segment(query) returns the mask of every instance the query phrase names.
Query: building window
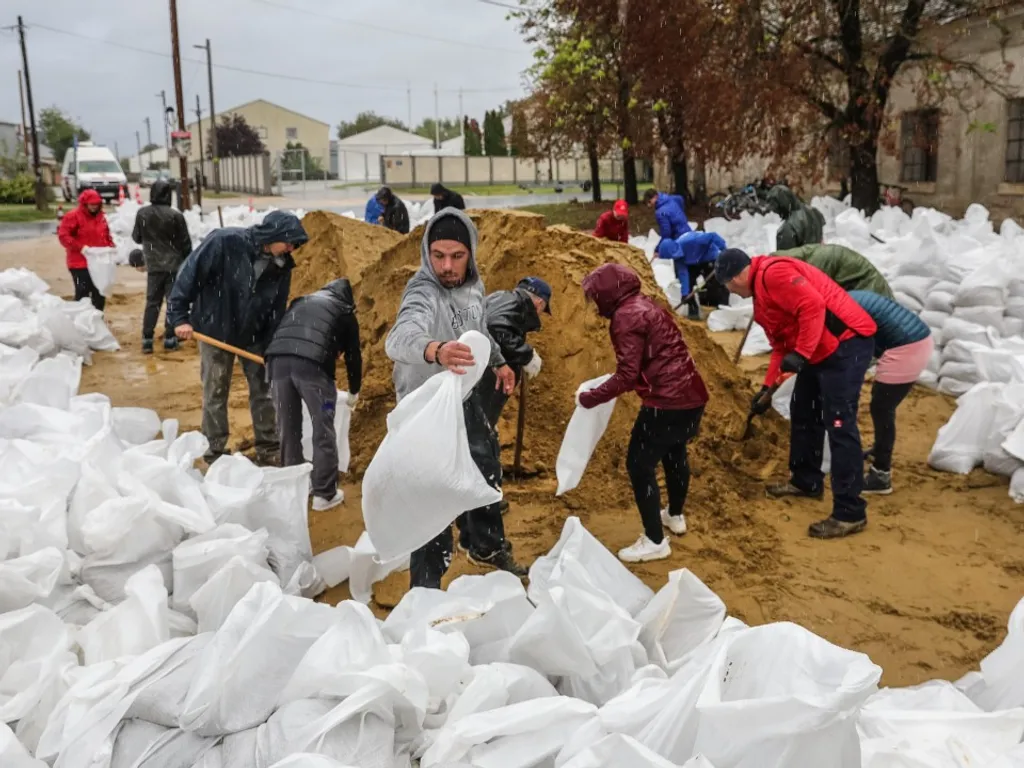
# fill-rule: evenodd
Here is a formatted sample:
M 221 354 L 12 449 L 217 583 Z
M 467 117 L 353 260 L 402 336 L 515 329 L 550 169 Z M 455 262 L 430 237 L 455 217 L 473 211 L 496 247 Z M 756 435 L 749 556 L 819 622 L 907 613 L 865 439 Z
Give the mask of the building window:
M 298 129 L 294 127 L 287 127 L 286 130 L 286 140 L 297 140 L 298 136 Z
M 1018 98 L 1007 101 L 1007 136 L 1005 181 L 1009 183 L 1024 183 L 1024 98 Z
M 269 134 L 268 130 L 266 126 L 256 126 L 256 131 L 261 140 L 267 140 Z
M 905 113 L 902 118 L 901 135 L 901 181 L 910 182 L 935 182 L 937 178 L 937 155 L 939 135 L 939 112 L 936 108 Z

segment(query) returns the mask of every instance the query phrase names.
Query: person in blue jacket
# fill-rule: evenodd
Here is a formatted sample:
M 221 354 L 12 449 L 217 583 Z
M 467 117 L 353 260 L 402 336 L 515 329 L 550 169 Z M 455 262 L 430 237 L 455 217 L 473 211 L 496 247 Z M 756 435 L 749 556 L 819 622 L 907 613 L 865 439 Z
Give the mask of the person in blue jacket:
M 727 247 L 723 238 L 716 233 L 690 231 L 674 239 L 662 240 L 658 252 L 659 258 L 672 260 L 676 276 L 680 284 L 681 296 L 685 298 L 695 287 L 699 276 L 707 277 L 714 272 L 714 265 L 719 253 Z M 708 305 L 717 305 L 727 300 L 728 292 L 724 290 L 715 290 L 709 283 L 704 283 Z M 688 302 L 689 319 L 700 320 L 699 304 L 695 294 Z M 725 299 L 720 298 L 724 291 Z
M 685 211 L 685 204 L 682 196 L 660 193 L 653 188 L 644 193 L 644 203 L 655 210 L 655 216 L 662 242 L 666 240 L 674 240 L 692 229 L 689 224 Z
M 260 224 L 247 228 L 223 228 L 212 231 L 183 263 L 177 275 L 167 306 L 168 321 L 181 341 L 191 339 L 195 332 L 262 356 L 286 310 L 294 261 L 291 252 L 309 240 L 298 217 L 285 211 L 272 211 Z M 229 434 L 228 401 L 235 355 L 212 345 L 200 342 L 200 373 L 203 385 L 203 405 L 201 429 L 210 444 L 205 458 L 211 463 L 226 452 Z M 279 446 L 274 409 L 263 365 L 242 358 L 241 364 L 248 383 L 250 409 L 254 426 L 257 462 L 269 464 L 276 463 Z
M 364 218 L 365 222 L 372 224 L 380 224 L 380 217 L 383 215 L 384 209 L 377 200 L 376 194 L 367 201 Z

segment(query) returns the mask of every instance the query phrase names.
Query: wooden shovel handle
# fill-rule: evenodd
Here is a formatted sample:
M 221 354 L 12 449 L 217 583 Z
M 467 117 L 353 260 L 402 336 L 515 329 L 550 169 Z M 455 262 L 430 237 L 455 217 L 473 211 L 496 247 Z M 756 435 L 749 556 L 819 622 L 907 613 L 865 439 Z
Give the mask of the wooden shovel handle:
M 258 355 L 226 343 L 206 335 L 193 331 L 192 335 L 194 339 L 234 354 L 238 356 L 257 363 L 261 365 L 265 364 L 264 359 Z

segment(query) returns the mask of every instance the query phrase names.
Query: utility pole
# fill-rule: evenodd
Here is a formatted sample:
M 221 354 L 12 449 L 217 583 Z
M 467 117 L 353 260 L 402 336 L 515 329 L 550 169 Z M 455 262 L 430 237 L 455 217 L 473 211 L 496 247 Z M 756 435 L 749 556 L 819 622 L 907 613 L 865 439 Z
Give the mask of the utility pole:
M 137 146 L 139 169 L 140 175 L 143 170 L 142 166 L 142 148 L 141 143 L 140 132 L 136 131 Z
M 197 203 L 201 208 L 202 204 L 202 189 L 205 172 L 205 162 L 202 150 L 203 145 L 202 138 L 201 115 L 201 106 L 199 93 L 196 93 L 196 111 L 198 139 L 200 150 L 200 155 L 199 168 L 196 178 L 196 189 Z
M 29 142 L 28 129 L 26 123 L 24 94 L 23 83 L 23 75 L 21 69 L 18 72 L 19 96 L 21 112 L 21 123 L 24 151 L 27 160 L 29 153 Z
M 412 121 L 412 95 L 411 82 L 407 80 L 407 128 L 411 133 L 414 129 Z
M 459 90 L 459 125 L 460 135 L 464 141 L 465 136 L 464 129 L 463 96 L 463 91 L 461 87 Z
M 31 132 L 33 167 L 35 178 L 35 200 L 37 209 L 41 211 L 46 210 L 47 206 L 45 185 L 43 184 L 40 166 L 40 157 L 38 137 L 35 119 L 33 98 L 30 77 L 26 44 L 25 39 L 25 29 L 22 17 L 18 15 L 18 27 L 23 63 Z
M 172 46 L 172 61 L 174 73 L 175 94 L 178 123 L 178 130 L 183 133 L 186 129 L 182 81 L 176 0 L 169 0 Z M 182 211 L 190 209 L 190 196 L 188 172 L 188 157 L 181 156 L 179 160 L 181 187 L 180 207 Z
M 163 123 L 165 136 L 165 148 L 169 148 L 169 142 L 167 120 L 166 114 L 167 110 L 166 92 L 163 90 L 157 95 L 161 100 L 162 104 L 161 121 Z
M 214 187 L 215 191 L 218 195 L 221 191 L 219 169 L 219 150 L 216 127 L 216 113 L 214 103 L 214 93 L 212 59 L 212 50 L 210 40 L 206 38 L 205 45 L 193 45 L 194 48 L 205 50 L 207 59 L 210 112 L 211 121 L 210 134 Z M 202 157 L 205 151 L 200 137 L 200 157 Z
M 438 102 L 438 89 L 436 81 L 434 87 L 434 108 L 435 130 L 435 148 L 439 150 L 441 145 L 440 138 L 440 128 Z
M 146 125 L 147 137 L 147 146 L 152 146 L 151 127 L 151 119 L 147 116 L 144 121 Z
M 119 145 L 117 141 L 115 139 L 115 158 L 117 159 L 118 163 L 120 163 L 121 157 L 119 151 Z

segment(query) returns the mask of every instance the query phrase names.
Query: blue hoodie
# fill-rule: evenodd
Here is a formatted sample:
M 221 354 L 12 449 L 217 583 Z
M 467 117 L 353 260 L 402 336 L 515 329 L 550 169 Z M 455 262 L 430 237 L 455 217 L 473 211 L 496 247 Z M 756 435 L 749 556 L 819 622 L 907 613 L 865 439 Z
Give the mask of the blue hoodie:
M 690 282 L 689 267 L 704 263 L 714 263 L 719 253 L 727 247 L 723 238 L 716 233 L 702 232 L 688 232 L 673 240 L 662 240 L 659 244 L 659 258 L 673 259 L 675 272 L 683 295 L 687 295 L 692 288 Z
M 364 218 L 365 222 L 372 224 L 378 224 L 380 216 L 383 214 L 384 210 L 382 206 L 378 203 L 374 194 L 368 201 L 366 205 Z
M 674 240 L 691 230 L 685 211 L 685 204 L 682 196 L 659 193 L 656 199 L 655 212 L 655 217 L 659 228 L 659 232 L 663 240 L 667 239 Z

